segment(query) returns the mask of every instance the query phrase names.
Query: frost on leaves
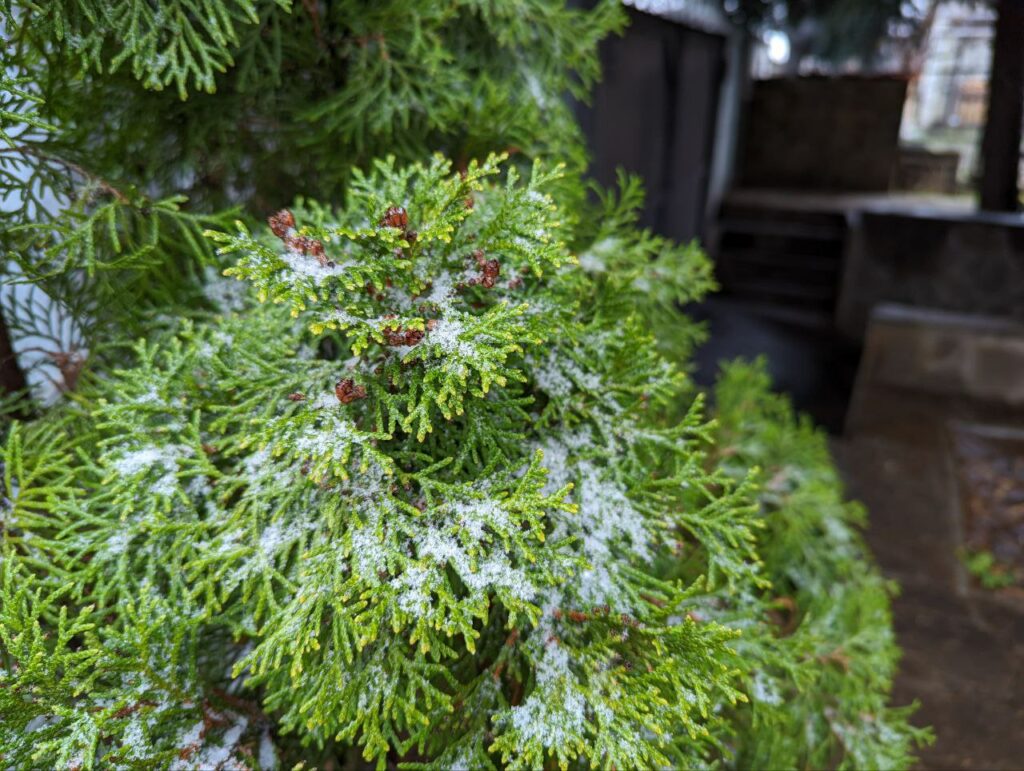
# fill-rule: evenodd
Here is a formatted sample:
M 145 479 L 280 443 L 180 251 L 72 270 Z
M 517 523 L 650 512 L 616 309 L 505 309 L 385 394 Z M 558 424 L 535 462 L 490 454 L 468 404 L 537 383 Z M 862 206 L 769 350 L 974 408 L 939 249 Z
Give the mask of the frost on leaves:
M 378 765 L 416 750 L 429 757 L 536 768 L 550 763 L 624 767 L 672 765 L 667 748 L 676 736 L 692 737 L 736 699 L 718 665 L 730 633 L 710 622 L 680 622 L 702 583 L 658 578 L 653 565 L 683 538 L 723 542 L 734 530 L 704 527 L 696 490 L 711 489 L 689 435 L 700 435 L 699 416 L 662 426 L 650 415 L 680 397 L 679 378 L 627 302 L 598 293 L 568 247 L 572 222 L 550 196 L 561 171 L 536 166 L 525 180 L 494 158 L 455 175 L 445 161 L 403 170 L 386 161 L 355 179 L 336 213 L 312 204 L 275 213 L 267 231 L 211 235 L 236 262 L 226 273 L 249 283 L 263 304 L 249 306 L 215 286 L 207 295 L 220 314 L 137 347 L 137 366 L 96 384 L 89 469 L 62 490 L 58 524 L 68 541 L 42 544 L 70 573 L 87 573 L 75 601 L 92 603 L 102 627 L 145 598 L 161 606 L 154 616 L 190 641 L 195 672 L 217 671 L 213 684 L 224 704 L 177 726 L 175 755 L 163 765 L 229 767 L 242 756 L 265 767 L 277 761 L 270 737 L 290 732 L 309 746 L 354 742 Z M 732 547 L 715 569 L 740 576 L 749 552 Z M 681 744 L 693 766 L 710 757 L 696 737 Z M 144 723 L 125 723 L 134 746 L 152 743 Z M 612 249 L 598 244 L 588 262 Z

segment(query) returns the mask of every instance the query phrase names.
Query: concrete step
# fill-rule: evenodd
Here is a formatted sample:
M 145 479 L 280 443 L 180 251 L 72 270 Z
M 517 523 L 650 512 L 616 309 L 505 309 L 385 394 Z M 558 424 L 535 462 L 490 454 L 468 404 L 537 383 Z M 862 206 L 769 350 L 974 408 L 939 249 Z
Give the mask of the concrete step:
M 786 305 L 795 305 L 806 308 L 813 308 L 829 313 L 834 307 L 837 294 L 834 287 L 815 285 L 809 282 L 767 278 L 757 278 L 745 277 L 739 280 L 731 281 L 725 288 L 730 295 Z
M 718 265 L 727 265 L 733 275 L 741 275 L 745 274 L 760 275 L 769 270 L 779 276 L 791 276 L 796 280 L 806 280 L 817 282 L 826 279 L 838 280 L 841 270 L 841 261 L 831 259 L 810 259 L 803 255 L 768 253 L 761 250 L 752 249 L 730 249 L 720 255 Z
M 790 219 L 761 218 L 728 216 L 723 216 L 719 221 L 719 228 L 724 233 L 740 233 L 754 235 L 782 236 L 790 238 L 824 241 L 842 241 L 846 232 L 845 220 L 834 222 L 806 221 Z

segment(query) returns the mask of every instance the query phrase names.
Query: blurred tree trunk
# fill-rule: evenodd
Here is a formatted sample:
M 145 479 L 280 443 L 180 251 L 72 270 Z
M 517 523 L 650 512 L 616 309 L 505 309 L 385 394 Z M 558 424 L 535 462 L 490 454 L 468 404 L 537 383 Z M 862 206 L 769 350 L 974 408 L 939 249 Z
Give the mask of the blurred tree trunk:
M 1024 4 L 1019 0 L 998 0 L 989 91 L 988 112 L 981 149 L 982 174 L 980 182 L 980 201 L 982 209 L 992 211 L 1017 211 L 1019 202 L 1018 177 L 1022 123 L 1024 119 Z
M 24 373 L 19 364 L 3 314 L 0 311 L 0 394 L 25 393 L 28 387 Z

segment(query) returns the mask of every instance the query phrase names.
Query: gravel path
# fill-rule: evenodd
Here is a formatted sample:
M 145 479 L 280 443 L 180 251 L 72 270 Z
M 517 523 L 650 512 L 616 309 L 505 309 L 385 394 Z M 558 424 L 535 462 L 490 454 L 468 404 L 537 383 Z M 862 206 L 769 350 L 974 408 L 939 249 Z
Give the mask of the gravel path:
M 905 655 L 894 692 L 894 703 L 922 702 L 914 722 L 933 726 L 938 740 L 921 752 L 921 769 L 1024 769 L 1024 603 L 1014 604 L 967 588 L 956 554 L 959 543 L 959 501 L 944 427 L 950 418 L 1002 425 L 1024 425 L 1024 415 L 875 387 L 856 395 L 845 437 L 834 442 L 833 449 L 851 496 L 865 503 L 870 513 L 869 541 L 884 572 L 903 586 L 894 606 L 896 630 Z

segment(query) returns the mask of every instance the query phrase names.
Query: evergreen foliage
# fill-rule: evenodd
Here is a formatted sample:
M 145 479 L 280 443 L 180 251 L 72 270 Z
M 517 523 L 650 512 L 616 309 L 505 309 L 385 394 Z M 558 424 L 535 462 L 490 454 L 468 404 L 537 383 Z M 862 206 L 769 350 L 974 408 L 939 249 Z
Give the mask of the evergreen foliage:
M 140 311 L 156 314 L 167 305 L 195 306 L 204 267 L 211 267 L 209 245 L 198 235 L 203 228 L 231 221 L 237 203 L 263 215 L 291 204 L 297 195 L 335 201 L 355 168 L 366 168 L 374 158 L 394 155 L 409 163 L 441 150 L 461 166 L 492 151 L 509 151 L 525 161 L 546 154 L 581 170 L 585 163 L 580 134 L 564 95 L 584 97 L 598 73 L 597 40 L 622 26 L 626 17 L 616 0 L 602 0 L 586 12 L 543 0 L 460 0 L 450 3 L 393 0 L 289 3 L 270 0 L 81 0 L 53 2 L 6 0 L 0 6 L 6 68 L 0 98 L 0 194 L 7 223 L 0 231 L 0 250 L 82 324 L 82 347 L 99 356 L 112 329 L 141 334 Z
M 753 686 L 765 697 L 755 701 L 751 716 L 754 740 L 744 748 L 740 767 L 785 767 L 795 755 L 808 767 L 895 768 L 910 765 L 908 738 L 920 743 L 929 741 L 929 732 L 906 724 L 910 709 L 886 707 L 886 696 L 899 656 L 892 632 L 889 599 L 896 587 L 879 576 L 856 529 L 866 523 L 861 506 L 843 500 L 842 487 L 831 461 L 826 439 L 806 416 L 797 416 L 786 399 L 773 393 L 763 361 L 750 364 L 738 362 L 725 367 L 715 392 L 720 462 L 736 477 L 753 463 L 762 468 L 764 481 L 758 496 L 765 521 L 758 547 L 776 597 L 769 612 L 783 632 L 762 646 L 751 646 L 750 654 L 763 660 Z M 816 663 L 794 668 L 793 661 Z
M 714 287 L 704 255 L 635 228 L 641 190 L 632 179 L 588 202 L 576 129 L 558 95 L 583 91 L 596 74 L 593 43 L 620 22 L 616 3 L 585 12 L 546 2 L 322 2 L 118 1 L 6 5 L 15 68 L 4 76 L 5 195 L 14 224 L 3 236 L 19 274 L 55 304 L 11 299 L 4 312 L 20 335 L 69 320 L 81 336 L 80 358 L 63 360 L 62 397 L 33 420 L 0 423 L 0 763 L 13 768 L 286 768 L 372 765 L 444 768 L 795 766 L 904 767 L 922 733 L 886 704 L 896 657 L 888 606 L 891 587 L 879 577 L 856 533 L 860 510 L 844 502 L 823 440 L 769 389 L 762 369 L 732 366 L 715 395 L 717 422 L 686 374 L 686 357 L 702 333 L 676 310 Z

